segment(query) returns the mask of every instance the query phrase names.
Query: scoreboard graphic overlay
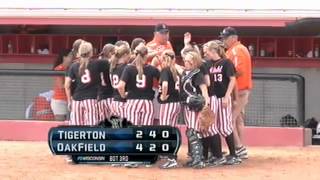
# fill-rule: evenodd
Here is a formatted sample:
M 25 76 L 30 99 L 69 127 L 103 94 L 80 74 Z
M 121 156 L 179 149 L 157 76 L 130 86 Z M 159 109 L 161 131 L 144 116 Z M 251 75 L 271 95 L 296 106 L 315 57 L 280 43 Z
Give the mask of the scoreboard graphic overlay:
M 168 155 L 176 155 L 181 144 L 181 135 L 178 128 L 167 126 L 136 126 L 125 128 L 110 128 L 86 126 L 60 126 L 49 129 L 48 140 L 49 146 L 53 154 L 58 155 L 71 155 L 74 162 L 77 163 L 101 163 L 112 164 L 127 163 L 152 164 L 156 162 L 159 155 L 165 156 Z

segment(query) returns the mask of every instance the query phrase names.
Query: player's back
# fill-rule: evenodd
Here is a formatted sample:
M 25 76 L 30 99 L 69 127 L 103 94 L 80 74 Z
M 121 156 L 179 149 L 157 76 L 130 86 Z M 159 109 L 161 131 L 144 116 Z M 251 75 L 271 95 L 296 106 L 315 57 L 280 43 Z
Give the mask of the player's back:
M 75 82 L 75 86 L 76 86 L 74 91 L 73 98 L 74 100 L 93 99 L 97 99 L 98 89 L 101 82 L 100 73 L 105 71 L 108 69 L 108 65 L 106 61 L 90 60 L 87 66 L 82 75 L 80 75 L 79 71 L 80 63 L 76 62 L 72 64 L 68 73 L 69 73 L 69 77 L 71 77 Z
M 125 81 L 127 83 L 126 87 L 128 91 L 128 94 L 127 99 L 145 99 L 152 100 L 154 97 L 153 84 L 153 80 L 159 78 L 159 70 L 154 67 L 150 65 L 144 65 L 143 70 L 143 74 L 141 78 L 139 76 L 138 71 L 136 66 L 132 65 L 128 65 L 125 69 L 122 75 L 121 80 Z
M 113 97 L 115 101 L 125 101 L 125 99 L 121 98 L 121 97 L 117 89 L 118 84 L 120 80 L 122 74 L 124 70 L 127 65 L 125 64 L 117 64 L 115 68 L 111 71 L 110 75 L 112 83 L 113 91 Z

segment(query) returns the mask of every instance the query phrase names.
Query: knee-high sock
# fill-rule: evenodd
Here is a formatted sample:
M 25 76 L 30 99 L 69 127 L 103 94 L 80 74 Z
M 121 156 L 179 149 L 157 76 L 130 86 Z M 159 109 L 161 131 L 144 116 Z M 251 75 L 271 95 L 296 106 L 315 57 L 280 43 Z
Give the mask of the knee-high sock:
M 210 142 L 209 141 L 209 137 L 208 137 L 201 139 L 203 147 L 203 155 L 205 160 L 208 159 L 208 155 Z
M 235 146 L 233 133 L 232 133 L 224 139 L 226 139 L 226 142 L 228 146 L 230 155 L 234 156 L 236 155 L 235 150 Z
M 222 156 L 222 150 L 221 139 L 219 134 L 215 134 L 217 135 L 211 136 L 209 138 L 210 144 L 210 148 L 212 153 L 214 157 L 219 158 L 223 157 Z

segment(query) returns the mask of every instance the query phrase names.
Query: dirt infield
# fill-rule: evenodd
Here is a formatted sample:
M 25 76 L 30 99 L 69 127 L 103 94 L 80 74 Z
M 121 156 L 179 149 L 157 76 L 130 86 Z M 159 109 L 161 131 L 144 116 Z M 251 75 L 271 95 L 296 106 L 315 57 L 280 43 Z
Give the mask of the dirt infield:
M 316 147 L 296 148 L 297 147 L 283 148 L 249 148 L 250 154 L 250 159 L 245 161 L 243 164 L 235 166 L 226 166 L 196 170 L 188 168 L 182 168 L 167 170 L 162 170 L 157 167 L 148 168 L 128 169 L 121 167 L 112 167 L 104 165 L 73 165 L 67 164 L 62 156 L 53 156 L 48 147 L 47 143 L 43 142 L 22 142 L 0 141 L 0 179 L 77 179 L 115 179 L 119 180 L 130 179 L 181 179 L 186 180 L 190 179 L 194 180 L 211 179 L 227 179 L 238 180 L 242 179 L 249 180 L 280 179 L 282 180 L 287 179 L 293 180 L 297 179 L 302 180 L 320 180 L 319 164 L 320 160 L 320 148 Z M 184 164 L 187 160 L 186 155 L 186 148 L 183 147 L 179 154 L 179 162 Z

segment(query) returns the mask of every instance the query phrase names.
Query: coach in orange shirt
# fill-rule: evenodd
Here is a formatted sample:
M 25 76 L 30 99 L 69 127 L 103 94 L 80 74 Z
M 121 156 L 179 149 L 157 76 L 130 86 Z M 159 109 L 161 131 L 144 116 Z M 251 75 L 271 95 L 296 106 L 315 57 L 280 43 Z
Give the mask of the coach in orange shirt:
M 238 39 L 237 31 L 231 27 L 227 27 L 220 33 L 220 37 L 222 38 L 225 45 L 227 49 L 226 55 L 234 64 L 236 68 L 237 74 L 237 85 L 234 92 L 235 96 L 233 110 L 234 132 L 234 136 L 236 148 L 236 153 L 240 158 L 244 159 L 248 159 L 248 154 L 247 150 L 243 144 L 244 117 L 244 111 L 246 106 L 248 102 L 250 92 L 252 88 L 252 70 L 251 57 L 248 50 Z
M 169 41 L 169 30 L 167 25 L 162 23 L 155 25 L 154 36 L 153 40 L 147 43 L 148 53 L 148 57 L 147 63 L 151 64 L 152 61 L 156 63 L 156 65 L 162 64 L 158 61 L 160 61 L 160 58 L 154 58 L 158 56 L 159 56 L 166 50 L 173 50 L 171 43 Z
M 160 70 L 161 68 L 161 59 L 160 57 L 162 53 L 166 50 L 173 50 L 171 43 L 169 41 L 169 30 L 167 25 L 162 23 L 158 23 L 155 27 L 153 40 L 147 43 L 148 52 L 148 56 L 147 63 L 152 65 L 156 67 Z M 154 117 L 155 119 L 159 119 L 159 113 L 160 105 L 156 97 L 153 102 L 154 108 Z M 158 82 L 154 82 L 155 97 L 159 96 L 158 95 Z

